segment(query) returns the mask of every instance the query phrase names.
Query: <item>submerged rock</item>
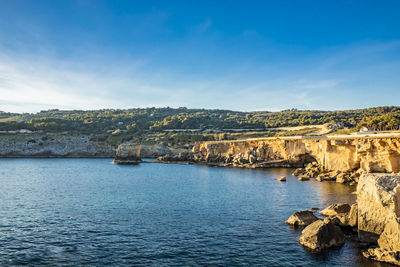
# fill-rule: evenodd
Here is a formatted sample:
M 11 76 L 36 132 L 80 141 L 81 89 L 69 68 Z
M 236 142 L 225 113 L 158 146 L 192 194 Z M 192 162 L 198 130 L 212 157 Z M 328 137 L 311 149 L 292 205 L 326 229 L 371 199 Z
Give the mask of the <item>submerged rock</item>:
M 292 225 L 296 227 L 302 226 L 306 226 L 318 220 L 318 219 L 313 213 L 313 212 L 306 210 L 308 211 L 302 211 L 296 212 L 290 216 L 286 223 Z
M 300 244 L 306 247 L 315 251 L 320 251 L 331 247 L 343 245 L 345 241 L 345 237 L 342 231 L 338 226 L 331 222 L 325 223 L 321 220 L 317 220 L 311 224 L 306 227 L 302 232 L 302 234 L 299 240 Z

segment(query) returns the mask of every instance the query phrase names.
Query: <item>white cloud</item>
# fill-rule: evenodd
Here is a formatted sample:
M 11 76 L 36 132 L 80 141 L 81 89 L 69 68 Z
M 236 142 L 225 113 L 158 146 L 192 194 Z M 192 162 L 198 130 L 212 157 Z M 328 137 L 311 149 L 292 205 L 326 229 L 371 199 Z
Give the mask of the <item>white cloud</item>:
M 323 60 L 314 58 L 297 69 L 285 69 L 285 66 L 277 66 L 267 62 L 264 65 L 258 61 L 253 63 L 241 62 L 226 66 L 224 70 L 216 69 L 216 74 L 209 76 L 200 72 L 195 73 L 185 69 L 168 69 L 169 65 L 162 65 L 151 57 L 134 60 L 128 57 L 124 59 L 98 56 L 95 52 L 89 55 L 79 51 L 67 59 L 56 58 L 54 54 L 42 52 L 38 55 L 13 53 L 2 49 L 0 53 L 0 110 L 16 112 L 33 112 L 48 108 L 76 109 L 123 108 L 158 106 L 212 108 L 239 110 L 280 110 L 289 108 L 314 109 L 351 108 L 355 105 L 351 97 L 364 98 L 362 104 L 371 106 L 379 100 L 375 98 L 368 99 L 368 95 L 373 95 L 373 90 L 384 82 L 377 77 L 375 86 L 369 85 L 370 92 L 360 96 L 359 92 L 364 79 L 375 77 L 369 73 L 377 73 L 377 69 L 389 70 L 387 62 L 378 61 L 367 68 L 362 66 L 355 68 L 358 60 L 353 61 L 348 74 L 344 67 L 338 71 L 335 64 L 329 64 L 335 57 L 335 53 L 331 53 Z M 395 42 L 389 45 L 358 49 L 378 53 L 385 49 L 394 50 L 399 44 Z M 395 102 L 396 96 L 385 100 L 383 95 L 377 95 L 382 103 L 389 105 Z M 340 62 L 348 62 L 344 52 L 337 52 Z M 398 62 L 392 62 L 392 73 L 399 66 Z M 297 63 L 302 59 L 291 59 Z M 346 49 L 351 53 L 355 49 Z M 360 53 L 363 58 L 366 53 Z

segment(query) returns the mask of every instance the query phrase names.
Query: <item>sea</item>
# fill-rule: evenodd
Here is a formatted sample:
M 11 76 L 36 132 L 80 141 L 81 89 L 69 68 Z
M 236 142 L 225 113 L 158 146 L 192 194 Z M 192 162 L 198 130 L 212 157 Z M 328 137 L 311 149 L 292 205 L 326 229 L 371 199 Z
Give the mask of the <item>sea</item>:
M 294 169 L 245 169 L 173 164 L 142 163 L 138 165 L 117 165 L 112 163 L 112 159 L 0 159 L 0 266 L 221 266 L 390 266 L 365 259 L 361 256 L 359 243 L 349 235 L 344 246 L 316 254 L 304 248 L 298 242 L 301 231 L 284 223 L 293 212 L 315 208 L 322 209 L 333 203 L 354 203 L 356 187 L 332 182 L 298 181 L 291 173 Z M 287 182 L 280 182 L 275 179 L 284 174 L 287 178 Z

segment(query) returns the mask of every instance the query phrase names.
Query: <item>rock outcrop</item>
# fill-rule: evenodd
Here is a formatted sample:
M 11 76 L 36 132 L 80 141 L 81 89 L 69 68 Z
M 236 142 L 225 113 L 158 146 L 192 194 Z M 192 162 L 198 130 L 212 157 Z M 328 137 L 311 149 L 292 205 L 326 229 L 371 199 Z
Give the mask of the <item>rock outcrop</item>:
M 349 204 L 343 203 L 337 203 L 339 204 L 334 204 L 326 208 L 320 212 L 322 215 L 327 216 L 339 216 L 342 214 L 348 214 L 351 208 Z
M 400 265 L 400 175 L 376 174 L 364 174 L 360 179 L 357 189 L 358 221 L 358 231 L 360 240 L 366 242 L 377 243 L 378 247 L 372 247 L 362 253 L 366 257 L 375 260 Z
M 387 223 L 384 230 L 380 236 L 378 242 L 379 247 L 375 248 L 371 248 L 363 252 L 363 255 L 366 257 L 374 260 L 386 262 L 398 265 L 400 265 L 400 224 L 398 220 L 392 220 Z
M 383 231 L 378 240 L 378 244 L 380 248 L 385 249 L 389 251 L 400 251 L 400 226 L 399 219 L 394 219 L 387 223 Z
M 383 232 L 385 227 L 389 221 L 396 219 L 400 217 L 400 176 L 396 175 L 382 174 L 366 174 L 361 176 L 357 187 L 358 220 L 358 229 L 360 240 L 367 242 L 376 242 L 379 236 Z
M 116 151 L 116 155 L 114 160 L 113 161 L 114 163 L 119 164 L 137 164 L 141 162 L 140 154 L 141 146 L 138 144 L 126 142 L 119 145 Z
M 168 155 L 171 157 L 179 156 L 179 154 L 192 154 L 191 149 L 187 149 L 183 147 L 181 148 L 173 147 L 169 147 L 165 145 L 159 144 L 141 144 L 141 157 L 144 158 L 156 158 Z
M 357 189 L 357 203 L 352 205 L 344 204 L 335 204 L 328 207 L 321 211 L 320 214 L 325 216 L 324 221 L 316 220 L 305 228 L 302 232 L 299 242 L 303 245 L 313 250 L 319 251 L 332 246 L 340 246 L 345 242 L 345 238 L 342 229 L 351 235 L 348 230 L 357 231 L 359 239 L 362 243 L 372 245 L 369 249 L 363 251 L 363 255 L 370 259 L 400 265 L 400 175 L 388 174 L 365 174 L 360 177 L 359 183 Z M 295 213 L 290 219 L 297 224 L 299 220 Z
M 389 251 L 384 249 L 378 248 L 371 248 L 366 251 L 363 252 L 363 256 L 370 259 L 378 261 L 385 262 L 397 265 L 400 265 L 400 251 Z
M 318 218 L 314 215 L 312 211 L 305 210 L 307 211 L 302 211 L 296 212 L 290 216 L 286 223 L 294 226 L 295 227 L 306 226 L 318 220 Z
M 115 153 L 115 148 L 110 145 L 103 142 L 97 142 L 91 141 L 89 137 L 85 136 L 55 136 L 51 135 L 47 136 L 33 136 L 28 135 L 24 136 L 20 136 L 12 138 L 0 138 L 0 157 L 43 157 L 47 158 L 56 157 L 76 158 L 85 157 L 114 157 Z
M 287 180 L 286 176 L 281 176 L 277 178 L 277 180 L 283 182 L 287 181 Z
M 191 152 L 185 151 L 184 152 L 180 152 L 177 154 L 169 154 L 169 153 L 162 156 L 157 157 L 157 161 L 159 162 L 166 163 L 187 162 L 193 162 L 193 155 Z
M 317 220 L 311 224 L 306 227 L 302 232 L 302 234 L 299 240 L 300 244 L 312 250 L 316 251 L 320 251 L 331 247 L 344 245 L 345 240 L 345 236 L 340 227 L 331 222 L 326 223 L 320 220 Z
M 302 174 L 302 177 L 317 177 L 321 180 L 336 180 L 341 183 L 357 181 L 361 173 L 368 173 L 381 172 L 388 173 L 400 171 L 400 136 L 386 137 L 366 137 L 348 136 L 346 137 L 290 137 L 255 139 L 231 141 L 217 141 L 196 143 L 193 149 L 194 161 L 213 165 L 252 168 L 279 167 L 304 167 L 309 163 L 316 162 L 309 169 L 302 173 L 298 171 L 298 175 Z

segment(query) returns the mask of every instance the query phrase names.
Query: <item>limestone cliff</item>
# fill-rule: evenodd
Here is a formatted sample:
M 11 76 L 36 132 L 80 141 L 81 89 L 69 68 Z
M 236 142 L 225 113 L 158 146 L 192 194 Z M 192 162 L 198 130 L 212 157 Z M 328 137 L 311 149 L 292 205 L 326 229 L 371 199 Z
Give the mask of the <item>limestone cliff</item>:
M 376 260 L 400 265 L 400 175 L 376 174 L 363 174 L 360 178 L 357 190 L 358 222 L 358 234 L 361 241 L 368 242 L 377 243 L 379 247 L 372 247 L 362 253 L 365 257 Z
M 93 142 L 86 136 L 77 137 L 75 136 L 40 137 L 24 136 L 18 139 L 16 138 L 10 139 L 4 138 L 0 139 L 0 157 L 114 157 L 114 148 L 109 145 L 103 143 Z
M 224 166 L 247 167 L 302 167 L 308 162 L 316 161 L 323 170 L 337 170 L 342 172 L 360 170 L 364 172 L 384 172 L 388 173 L 400 171 L 400 136 L 380 137 L 367 137 L 348 136 L 344 137 L 291 137 L 254 139 L 231 141 L 220 141 L 196 143 L 193 149 L 194 161 Z
M 385 227 L 388 222 L 394 219 L 400 218 L 400 176 L 396 175 L 382 174 L 366 174 L 361 176 L 357 187 L 358 220 L 359 237 L 364 241 L 376 242 L 379 236 L 384 230 Z

